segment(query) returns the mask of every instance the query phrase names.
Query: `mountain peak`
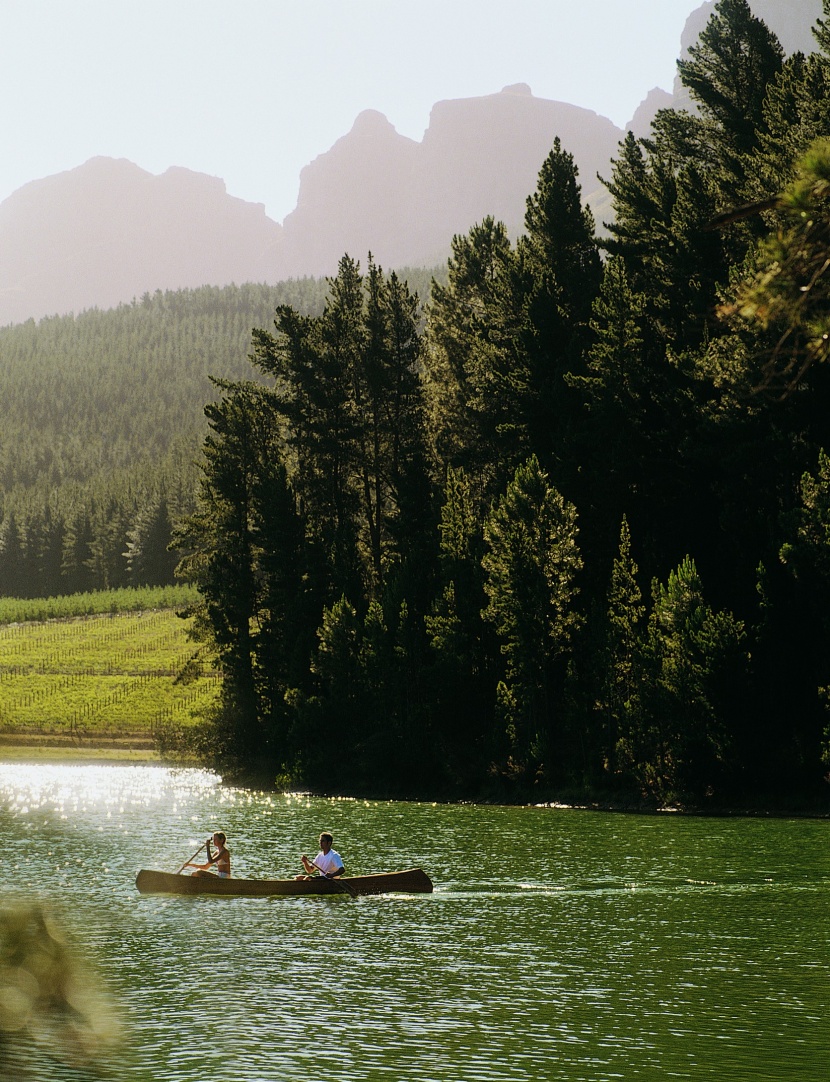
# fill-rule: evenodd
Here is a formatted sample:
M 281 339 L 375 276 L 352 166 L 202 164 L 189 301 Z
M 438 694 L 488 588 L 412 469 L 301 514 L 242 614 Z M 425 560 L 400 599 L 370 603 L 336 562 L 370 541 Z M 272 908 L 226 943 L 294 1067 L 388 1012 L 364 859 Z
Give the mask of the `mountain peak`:
M 397 134 L 396 129 L 384 114 L 374 109 L 367 109 L 359 113 L 351 129 L 351 134 L 363 136 L 373 136 L 390 132 Z

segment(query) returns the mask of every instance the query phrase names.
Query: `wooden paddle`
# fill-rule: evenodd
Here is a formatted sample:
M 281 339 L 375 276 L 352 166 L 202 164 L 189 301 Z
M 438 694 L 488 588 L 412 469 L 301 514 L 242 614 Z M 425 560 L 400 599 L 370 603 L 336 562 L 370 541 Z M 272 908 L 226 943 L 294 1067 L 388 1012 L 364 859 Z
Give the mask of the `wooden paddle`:
M 177 875 L 181 873 L 185 867 L 187 867 L 195 858 L 206 846 L 208 842 L 203 842 L 194 854 L 185 861 L 175 874 Z
M 355 898 L 358 896 L 357 890 L 349 885 L 339 877 L 326 875 L 319 866 L 312 862 L 312 866 L 316 868 L 322 878 L 334 882 L 340 890 L 348 894 L 350 897 Z

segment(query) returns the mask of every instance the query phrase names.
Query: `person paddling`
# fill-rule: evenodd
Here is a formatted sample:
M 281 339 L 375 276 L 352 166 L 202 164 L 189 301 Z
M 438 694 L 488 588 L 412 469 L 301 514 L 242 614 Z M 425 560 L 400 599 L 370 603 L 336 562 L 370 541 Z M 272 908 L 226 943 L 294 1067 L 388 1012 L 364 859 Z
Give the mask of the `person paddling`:
M 320 850 L 314 860 L 310 861 L 306 854 L 302 854 L 301 859 L 307 874 L 295 876 L 298 880 L 310 878 L 317 872 L 328 878 L 336 878 L 343 875 L 345 871 L 343 862 L 339 854 L 332 848 L 333 842 L 333 835 L 328 832 L 322 832 L 319 837 Z
M 212 837 L 212 841 L 217 850 L 212 853 L 211 848 L 211 838 L 206 841 L 206 848 L 207 862 L 203 864 L 190 863 L 186 866 L 198 869 L 191 874 L 195 876 L 209 876 L 213 874 L 209 869 L 215 865 L 217 877 L 222 878 L 231 878 L 230 852 L 226 847 L 226 835 L 222 832 L 215 832 Z

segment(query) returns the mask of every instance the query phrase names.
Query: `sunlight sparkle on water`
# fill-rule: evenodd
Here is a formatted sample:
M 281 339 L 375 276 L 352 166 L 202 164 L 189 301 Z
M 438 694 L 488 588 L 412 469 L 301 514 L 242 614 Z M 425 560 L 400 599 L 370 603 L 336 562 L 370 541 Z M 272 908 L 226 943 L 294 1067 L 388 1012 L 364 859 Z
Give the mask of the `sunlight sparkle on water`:
M 65 820 L 89 813 L 122 816 L 128 807 L 148 808 L 160 804 L 175 804 L 182 791 L 181 771 L 164 767 L 128 766 L 65 766 L 57 764 L 1 764 L 0 769 L 0 805 L 16 816 L 24 816 L 39 811 L 51 813 Z M 221 780 L 217 775 L 204 771 L 188 771 L 186 785 L 188 796 L 201 792 L 205 795 L 211 794 Z M 79 796 L 79 774 L 81 783 Z
M 812 1082 L 829 1053 L 825 1026 L 830 892 L 830 823 L 619 816 L 557 810 L 315 798 L 306 792 L 282 794 L 225 789 L 213 774 L 152 767 L 43 767 L 0 765 L 0 811 L 7 833 L 0 885 L 7 896 L 36 894 L 50 903 L 119 991 L 137 1035 L 135 1082 L 191 1082 L 209 1075 L 214 1082 L 316 1077 L 307 1041 L 322 1016 L 337 1035 L 339 1059 L 326 1074 L 328 1082 L 372 1082 L 385 1077 L 454 1082 L 581 1082 L 587 1079 L 706 1079 L 754 1082 L 762 1068 L 778 1082 Z M 358 899 L 168 899 L 137 894 L 134 877 L 141 867 L 176 871 L 217 827 L 228 832 L 237 876 L 282 879 L 297 871 L 298 854 L 313 844 L 321 828 L 332 829 L 354 875 L 389 867 L 422 866 L 436 883 L 434 894 Z M 207 1043 L 193 1056 L 207 1018 L 219 1018 L 234 1041 L 234 1062 L 226 1062 L 226 1047 Z M 327 942 L 337 947 L 332 964 L 318 962 Z

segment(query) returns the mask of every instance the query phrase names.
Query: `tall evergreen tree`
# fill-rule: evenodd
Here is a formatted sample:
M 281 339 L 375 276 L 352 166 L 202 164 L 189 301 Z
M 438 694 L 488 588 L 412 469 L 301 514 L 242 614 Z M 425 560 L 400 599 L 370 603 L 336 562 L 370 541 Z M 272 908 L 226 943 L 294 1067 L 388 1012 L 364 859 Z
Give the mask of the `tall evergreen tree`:
M 783 51 L 776 37 L 761 20 L 754 16 L 747 0 L 719 0 L 697 43 L 690 47 L 688 59 L 678 61 L 678 71 L 681 81 L 691 92 L 705 121 L 710 122 L 710 129 L 720 168 L 720 187 L 723 194 L 737 201 L 744 192 L 746 161 L 757 144 L 764 125 L 764 105 L 767 88 L 783 66 Z
M 700 112 L 696 116 L 667 109 L 657 114 L 650 139 L 635 140 L 629 132 L 608 184 L 615 201 L 615 221 L 609 225 L 608 249 L 624 258 L 633 286 L 648 295 L 656 328 L 675 352 L 699 347 L 720 331 L 714 313 L 719 289 L 727 285 L 729 264 L 742 260 L 759 228 L 751 217 L 724 231 L 709 228 L 718 211 L 735 207 L 753 197 L 756 168 L 749 163 L 761 137 L 767 89 L 780 73 L 784 56 L 775 36 L 752 13 L 745 0 L 720 0 L 689 59 L 679 62 L 680 79 L 690 90 Z
M 0 593 L 4 596 L 25 596 L 22 583 L 23 579 L 24 555 L 23 542 L 15 514 L 9 514 L 4 519 L 0 533 Z
M 453 237 L 446 286 L 434 282 L 427 311 L 424 357 L 428 427 L 433 454 L 443 472 L 448 468 L 462 468 L 482 494 L 493 492 L 501 463 L 500 434 L 509 422 L 509 405 L 501 391 L 501 374 L 504 368 L 502 338 L 494 322 L 507 281 L 506 276 L 511 259 L 511 247 L 504 225 L 488 216 L 465 235 Z
M 768 87 L 763 110 L 763 121 L 749 167 L 747 197 L 763 204 L 779 194 L 794 178 L 798 161 L 815 141 L 825 135 L 830 128 L 830 54 L 815 53 L 806 57 L 797 52 L 786 60 L 779 75 Z M 758 228 L 775 216 L 768 213 L 762 218 L 755 218 Z
M 556 706 L 555 660 L 566 655 L 578 618 L 572 604 L 577 590 L 575 579 L 582 563 L 576 541 L 576 511 L 550 484 L 536 457 L 531 457 L 518 471 L 485 523 L 484 534 L 488 547 L 482 562 L 487 575 L 485 587 L 489 600 L 485 615 L 497 631 L 506 663 L 505 676 L 498 689 L 498 707 L 508 732 L 516 765 L 524 770 L 545 765 L 549 771 L 557 766 L 546 757 L 557 754 L 554 737 Z
M 280 456 L 274 412 L 266 408 L 264 420 L 267 427 L 261 438 L 259 467 L 252 480 L 251 533 L 259 592 L 258 602 L 259 612 L 257 633 L 254 644 L 257 699 L 261 728 L 264 734 L 264 752 L 269 762 L 290 769 L 294 759 L 293 738 L 294 715 L 289 700 L 308 684 L 309 659 L 314 645 L 313 631 L 323 600 L 310 581 L 304 524 L 297 510 L 296 497 L 289 483 L 287 470 Z
M 328 792 L 340 791 L 350 785 L 375 786 L 385 770 L 394 768 L 392 762 L 381 763 L 383 756 L 373 742 L 378 738 L 388 756 L 394 722 L 383 708 L 386 703 L 390 670 L 388 634 L 380 604 L 371 602 L 364 621 L 344 596 L 324 609 L 311 662 L 313 685 L 309 693 L 297 696 L 297 725 L 294 737 L 296 772 L 302 781 Z
M 504 739 L 493 728 L 494 671 L 492 633 L 481 615 L 486 603 L 482 562 L 484 551 L 483 528 L 473 487 L 463 470 L 449 469 L 440 524 L 441 593 L 425 620 L 433 661 L 432 699 L 437 741 L 442 751 L 446 769 L 452 777 L 469 785 L 478 784 L 487 766 L 507 754 Z
M 801 480 L 801 501 L 788 518 L 788 536 L 781 550 L 781 559 L 796 580 L 803 613 L 800 658 L 807 680 L 812 680 L 818 698 L 824 709 L 822 718 L 814 711 L 804 710 L 798 726 L 802 745 L 806 751 L 804 758 L 816 768 L 820 759 L 815 746 L 821 741 L 821 759 L 826 767 L 830 762 L 830 668 L 828 664 L 828 647 L 830 643 L 830 456 L 822 449 L 819 453 L 816 473 L 805 473 Z
M 173 531 L 167 497 L 163 492 L 151 498 L 138 512 L 134 524 L 127 534 L 127 547 L 124 554 L 127 564 L 129 578 L 132 585 L 165 585 L 173 582 L 175 568 L 179 559 L 178 555 L 169 549 Z
M 89 548 L 90 552 L 88 566 L 92 571 L 96 588 L 105 590 L 122 588 L 130 584 L 125 548 L 132 518 L 135 513 L 134 493 L 118 497 L 113 495 L 104 503 L 98 504 L 92 524 L 92 537 Z
M 628 728 L 627 720 L 638 693 L 642 672 L 641 623 L 645 610 L 637 580 L 638 568 L 631 555 L 631 538 L 627 520 L 623 517 L 620 531 L 619 550 L 614 562 L 607 597 L 606 630 L 601 659 L 599 707 L 604 730 L 602 742 L 605 762 L 617 769 L 618 742 L 622 733 Z
M 687 557 L 669 577 L 666 585 L 654 582 L 642 681 L 631 709 L 626 712 L 627 729 L 619 742 L 620 763 L 629 770 L 645 792 L 663 801 L 687 798 L 699 799 L 723 790 L 732 761 L 731 734 L 734 730 L 733 716 L 740 703 L 743 678 L 747 661 L 744 626 L 728 612 L 714 612 L 704 600 L 702 584 L 693 560 Z
M 196 607 L 196 634 L 208 640 L 215 651 L 224 676 L 221 706 L 209 731 L 212 760 L 231 770 L 246 770 L 271 779 L 284 764 L 279 757 L 286 747 L 286 732 L 273 731 L 275 726 L 288 724 L 283 714 L 274 711 L 273 693 L 279 681 L 262 667 L 273 662 L 277 646 L 287 640 L 285 621 L 289 622 L 303 590 L 297 552 L 298 536 L 277 443 L 278 417 L 268 393 L 253 384 L 220 385 L 225 397 L 206 408 L 210 429 L 203 448 L 203 474 L 197 510 L 174 534 L 174 545 L 187 553 L 180 566 L 180 575 L 198 586 L 202 599 Z
M 75 511 L 69 520 L 64 541 L 61 569 L 66 594 L 87 592 L 95 587 L 95 579 L 91 564 L 93 535 L 90 512 L 86 507 Z
M 786 212 L 785 221 L 779 229 L 760 243 L 757 272 L 742 284 L 734 308 L 727 308 L 727 312 L 737 311 L 744 319 L 773 334 L 767 359 L 766 380 L 775 388 L 786 391 L 796 387 L 814 363 L 826 361 L 830 355 L 830 316 L 827 311 L 830 294 L 830 196 L 827 191 L 830 178 L 830 139 L 817 140 L 801 160 L 796 178 L 782 194 L 781 202 Z
M 419 363 L 418 302 L 394 274 L 387 282 L 370 258 L 368 278 L 364 281 L 355 262 L 344 256 L 323 314 L 317 318 L 303 317 L 285 305 L 277 310 L 277 335 L 254 331 L 255 363 L 275 379 L 276 404 L 285 422 L 282 430 L 291 479 L 323 564 L 330 568 L 332 594 L 360 597 L 366 584 L 376 597 L 381 594 L 386 565 L 399 561 L 396 532 L 411 538 L 423 516 L 423 502 L 413 498 L 426 468 L 421 390 L 417 374 Z
M 580 404 L 566 377 L 582 370 L 591 335 L 589 323 L 592 306 L 601 282 L 601 267 L 590 210 L 582 204 L 577 168 L 572 155 L 564 150 L 558 138 L 541 169 L 536 192 L 528 198 L 525 219 L 526 233 L 519 239 L 509 273 L 499 325 L 503 348 L 501 386 L 513 423 L 504 425 L 505 460 L 514 467 L 530 454 L 536 454 L 559 486 L 573 487 L 576 469 L 569 452 L 570 440 L 578 423 Z

